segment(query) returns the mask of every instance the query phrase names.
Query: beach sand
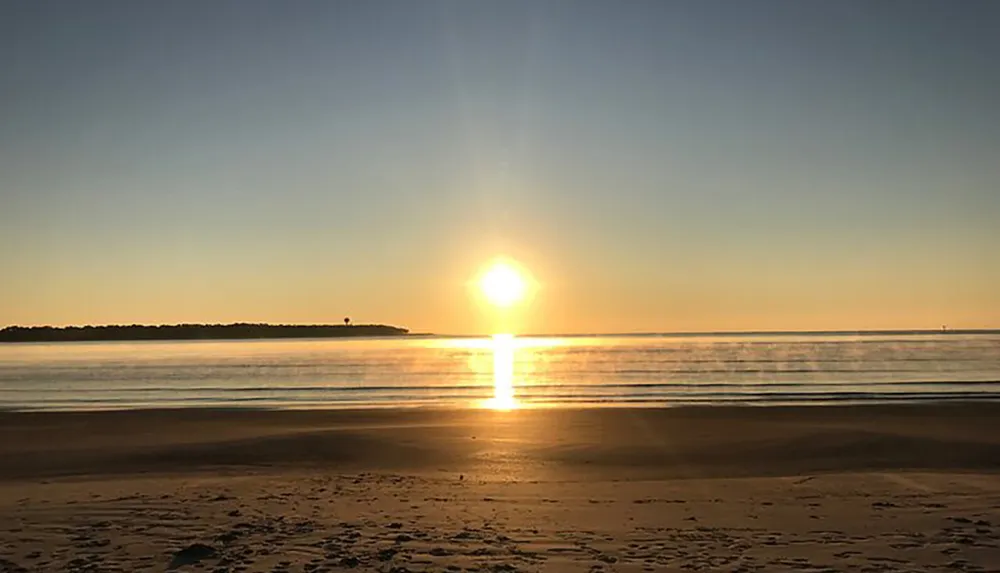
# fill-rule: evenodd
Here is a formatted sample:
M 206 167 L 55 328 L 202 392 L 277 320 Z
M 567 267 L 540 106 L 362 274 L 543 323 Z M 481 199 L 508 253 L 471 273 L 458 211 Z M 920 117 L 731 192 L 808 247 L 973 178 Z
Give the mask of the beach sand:
M 944 404 L 940 405 L 607 409 L 272 411 L 175 410 L 77 413 L 8 413 L 0 415 L 0 573 L 20 571 L 337 571 L 349 569 L 387 571 L 1000 571 L 1000 404 Z

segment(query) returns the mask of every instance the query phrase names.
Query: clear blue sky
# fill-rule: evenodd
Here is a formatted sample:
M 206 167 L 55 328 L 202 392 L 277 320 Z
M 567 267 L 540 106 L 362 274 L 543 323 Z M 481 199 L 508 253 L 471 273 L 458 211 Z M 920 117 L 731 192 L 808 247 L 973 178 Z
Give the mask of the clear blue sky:
M 519 310 L 518 329 L 560 332 L 806 328 L 999 327 L 1000 318 L 1000 3 L 987 1 L 502 1 L 294 1 L 21 1 L 0 3 L 0 324 L 271 321 L 276 322 L 376 321 L 436 332 L 484 332 L 498 319 L 477 305 L 466 283 L 494 256 L 512 257 L 530 269 L 540 287 L 532 304 Z

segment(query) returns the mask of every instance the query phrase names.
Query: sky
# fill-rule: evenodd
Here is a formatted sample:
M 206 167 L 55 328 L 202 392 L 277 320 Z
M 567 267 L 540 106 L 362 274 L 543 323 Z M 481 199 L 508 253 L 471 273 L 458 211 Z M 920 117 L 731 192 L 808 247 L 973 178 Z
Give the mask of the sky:
M 215 0 L 62 2 L 11 0 L 0 5 L 0 325 L 217 322 L 325 323 L 343 320 L 396 324 L 424 333 L 522 332 L 553 333 L 1000 327 L 1000 3 L 989 1 L 765 1 L 309 1 Z M 486 307 L 474 291 L 473 278 L 496 256 L 520 262 L 537 285 L 532 299 L 506 312 Z

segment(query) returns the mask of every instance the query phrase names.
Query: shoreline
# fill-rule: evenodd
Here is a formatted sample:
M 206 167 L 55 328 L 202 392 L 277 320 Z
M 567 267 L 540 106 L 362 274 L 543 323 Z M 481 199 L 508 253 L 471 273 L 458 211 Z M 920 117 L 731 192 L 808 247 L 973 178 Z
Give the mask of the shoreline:
M 332 471 L 400 471 L 425 474 L 463 474 L 489 477 L 495 467 L 505 467 L 504 473 L 550 478 L 573 475 L 587 479 L 786 476 L 808 473 L 845 473 L 880 470 L 1000 472 L 1000 403 L 966 402 L 932 404 L 832 406 L 697 406 L 666 408 L 534 408 L 506 411 L 465 408 L 379 408 L 311 410 L 274 410 L 199 408 L 58 412 L 0 412 L 0 458 L 17 461 L 0 467 L 0 480 L 27 480 L 45 477 L 124 476 L 148 473 L 204 474 L 224 470 L 263 470 L 324 469 Z
M 855 398 L 841 399 L 829 397 L 799 400 L 765 399 L 681 401 L 672 399 L 667 401 L 641 400 L 602 400 L 565 402 L 519 400 L 516 406 L 507 410 L 527 411 L 580 410 L 666 410 L 731 409 L 789 409 L 895 407 L 972 406 L 983 404 L 1000 405 L 1000 397 L 976 398 L 982 393 L 969 393 L 955 397 L 943 398 L 935 396 L 923 397 L 906 396 L 899 398 Z M 433 402 L 409 401 L 405 402 L 377 401 L 352 403 L 335 401 L 299 403 L 278 401 L 259 401 L 234 404 L 189 403 L 139 404 L 97 406 L 0 408 L 0 416 L 12 414 L 92 414 L 130 412 L 169 412 L 184 411 L 221 412 L 310 412 L 366 411 L 381 412 L 394 410 L 409 411 L 454 412 L 494 410 L 488 403 L 492 400 L 484 395 L 483 399 L 467 398 Z

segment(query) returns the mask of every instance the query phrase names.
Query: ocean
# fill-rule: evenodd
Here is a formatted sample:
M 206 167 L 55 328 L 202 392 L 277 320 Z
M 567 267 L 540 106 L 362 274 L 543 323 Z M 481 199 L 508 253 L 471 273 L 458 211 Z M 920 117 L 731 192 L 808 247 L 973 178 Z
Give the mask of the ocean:
M 0 345 L 0 410 L 79 410 L 178 407 L 317 408 L 459 406 L 508 408 L 546 406 L 668 406 L 728 404 L 760 405 L 906 402 L 960 400 L 1000 400 L 1000 333 L 901 333 L 871 334 L 816 333 L 535 337 L 496 336 L 492 338 L 412 336 L 398 338 L 66 343 L 17 343 Z

